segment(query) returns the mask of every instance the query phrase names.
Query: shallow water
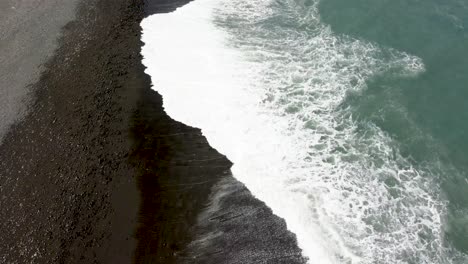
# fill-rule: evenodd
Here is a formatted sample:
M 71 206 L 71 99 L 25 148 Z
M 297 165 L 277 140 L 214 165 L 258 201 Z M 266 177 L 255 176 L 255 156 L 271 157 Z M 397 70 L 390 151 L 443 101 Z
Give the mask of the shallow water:
M 428 6 L 447 11 L 447 2 L 417 5 L 406 1 L 361 1 L 347 2 L 335 0 L 310 1 L 288 0 L 267 1 L 259 0 L 197 0 L 171 13 L 151 16 L 142 22 L 144 63 L 157 91 L 163 95 L 165 110 L 175 119 L 202 129 L 210 144 L 233 162 L 233 175 L 245 184 L 254 195 L 266 203 L 279 216 L 285 219 L 289 230 L 295 233 L 305 256 L 320 263 L 462 263 L 466 262 L 467 220 L 465 150 L 464 106 L 463 73 L 465 30 L 451 32 L 443 19 L 434 23 L 435 14 Z M 463 15 L 464 6 L 458 2 L 455 10 Z M 461 28 L 465 20 L 452 18 Z M 445 135 L 441 126 L 450 131 Z

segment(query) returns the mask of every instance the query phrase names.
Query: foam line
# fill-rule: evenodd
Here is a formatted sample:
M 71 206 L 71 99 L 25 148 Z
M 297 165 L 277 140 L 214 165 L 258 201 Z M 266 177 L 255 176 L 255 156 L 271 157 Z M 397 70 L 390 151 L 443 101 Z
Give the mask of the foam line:
M 411 55 L 335 34 L 320 21 L 316 1 L 307 6 L 304 1 L 220 0 L 196 0 L 171 13 L 151 16 L 142 22 L 144 63 L 157 91 L 163 95 L 165 109 L 171 117 L 186 124 L 201 128 L 211 145 L 235 163 L 232 169 L 234 176 L 245 184 L 256 197 L 262 200 L 279 216 L 285 219 L 289 230 L 295 233 L 304 255 L 314 263 L 404 263 L 405 256 L 411 255 L 417 263 L 450 263 L 443 245 L 442 221 L 445 211 L 445 204 L 424 169 L 416 168 L 399 153 L 397 144 L 375 125 L 358 123 L 340 106 L 350 92 L 359 92 L 366 88 L 366 81 L 376 75 L 391 72 L 403 78 L 410 78 L 425 70 L 421 59 Z

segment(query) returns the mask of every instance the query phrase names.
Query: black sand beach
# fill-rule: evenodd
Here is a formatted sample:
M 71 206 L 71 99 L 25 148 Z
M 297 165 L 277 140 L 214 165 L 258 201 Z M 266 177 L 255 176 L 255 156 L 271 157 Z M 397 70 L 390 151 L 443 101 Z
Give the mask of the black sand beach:
M 274 216 L 269 208 L 253 197 L 244 186 L 233 178 L 230 172 L 231 164 L 228 159 L 210 147 L 199 129 L 189 127 L 173 120 L 164 113 L 161 96 L 152 90 L 150 77 L 145 74 L 141 59 L 140 23 L 145 15 L 172 10 L 184 2 L 147 1 L 137 0 L 85 0 L 80 3 L 76 20 L 63 27 L 60 47 L 46 65 L 39 82 L 34 85 L 34 100 L 26 117 L 11 128 L 0 147 L 0 263 L 304 263 L 293 234 L 286 230 L 284 221 Z
M 43 64 L 52 57 L 55 50 L 58 46 L 58 40 L 62 27 L 75 19 L 75 11 L 79 0 L 69 0 L 65 1 L 53 0 L 30 1 L 14 0 L 1 0 L 0 5 L 0 128 L 0 144 L 8 128 L 15 122 L 24 117 L 31 97 L 27 95 L 31 92 L 31 85 L 38 81 L 44 68 Z

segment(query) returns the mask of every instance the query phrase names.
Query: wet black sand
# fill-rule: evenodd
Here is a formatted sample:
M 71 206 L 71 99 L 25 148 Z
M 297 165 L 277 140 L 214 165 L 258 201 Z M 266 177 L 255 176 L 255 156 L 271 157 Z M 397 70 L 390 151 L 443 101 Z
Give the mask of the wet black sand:
M 54 52 L 58 45 L 57 40 L 60 36 L 61 28 L 75 18 L 76 5 L 80 0 L 69 0 L 65 1 L 55 0 L 42 0 L 38 1 L 24 0 L 0 0 L 0 144 L 8 129 L 14 122 L 24 117 L 30 97 L 27 96 L 30 91 L 30 85 L 37 82 L 43 69 L 41 65 L 53 56 Z
M 149 76 L 145 75 L 141 60 L 140 22 L 143 17 L 157 11 L 168 11 L 183 2 L 147 1 L 146 9 L 142 0 L 83 0 L 76 21 L 65 25 L 57 54 L 47 63 L 45 72 L 35 87 L 34 102 L 27 117 L 12 128 L 0 149 L 0 263 L 288 263 L 304 263 L 293 235 L 286 230 L 284 221 L 274 216 L 264 204 L 252 197 L 246 188 L 230 175 L 230 161 L 209 146 L 199 129 L 189 127 L 173 120 L 163 112 L 161 96 L 152 90 Z

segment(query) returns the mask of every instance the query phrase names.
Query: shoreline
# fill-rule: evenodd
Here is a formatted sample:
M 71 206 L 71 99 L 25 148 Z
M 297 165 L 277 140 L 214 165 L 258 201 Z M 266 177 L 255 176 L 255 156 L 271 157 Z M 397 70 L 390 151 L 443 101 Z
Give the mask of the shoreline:
M 161 96 L 151 89 L 151 78 L 144 73 L 140 52 L 141 19 L 153 13 L 172 10 L 185 2 L 153 1 L 145 8 L 143 0 L 89 0 L 80 4 L 77 19 L 64 27 L 57 51 L 47 63 L 38 83 L 34 85 L 34 101 L 29 115 L 10 129 L 0 149 L 0 244 L 0 263 L 192 263 L 197 259 L 206 263 L 231 263 L 241 260 L 246 263 L 268 259 L 282 263 L 305 263 L 294 235 L 287 230 L 283 220 L 273 215 L 267 206 L 253 197 L 244 186 L 235 180 L 230 173 L 230 161 L 208 145 L 200 130 L 172 120 L 163 110 Z M 200 246 L 199 241 L 207 239 L 211 243 Z M 210 237 L 213 231 L 222 232 L 220 236 Z

